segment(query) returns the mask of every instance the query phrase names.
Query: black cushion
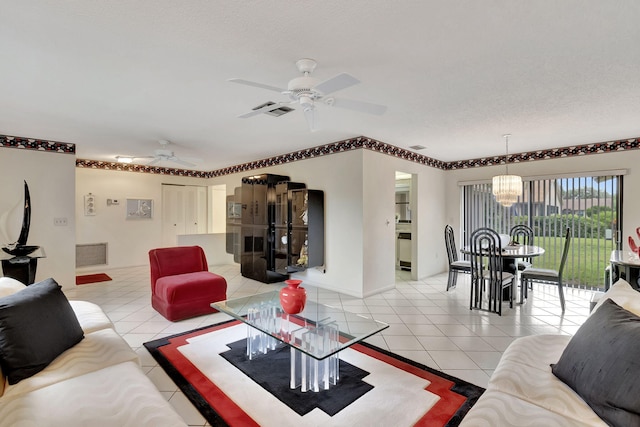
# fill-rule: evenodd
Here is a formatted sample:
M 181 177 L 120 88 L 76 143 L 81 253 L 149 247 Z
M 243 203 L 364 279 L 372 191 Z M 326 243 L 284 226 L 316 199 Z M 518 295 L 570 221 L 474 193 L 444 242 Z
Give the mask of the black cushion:
M 50 278 L 32 285 L 12 295 L 0 298 L 0 365 L 10 384 L 14 384 L 41 371 L 59 355 L 82 340 L 84 335 L 76 316 L 57 282 Z
M 599 417 L 611 426 L 640 426 L 640 317 L 620 307 L 609 298 L 590 316 L 571 339 L 557 364 L 551 366 L 553 374 L 570 387 L 583 398 Z

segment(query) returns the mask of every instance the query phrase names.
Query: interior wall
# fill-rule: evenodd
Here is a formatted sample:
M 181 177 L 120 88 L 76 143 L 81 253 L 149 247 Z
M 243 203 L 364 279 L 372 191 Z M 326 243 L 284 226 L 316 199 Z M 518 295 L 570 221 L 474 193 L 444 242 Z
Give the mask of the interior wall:
M 363 234 L 363 195 L 362 150 L 355 150 L 342 153 L 309 159 L 210 179 L 209 185 L 227 185 L 226 194 L 233 194 L 235 188 L 240 186 L 242 177 L 265 173 L 279 174 L 289 176 L 291 181 L 304 183 L 310 189 L 324 191 L 325 217 L 325 269 L 314 268 L 292 275 L 310 284 L 355 296 L 362 296 L 363 270 L 363 252 L 362 248 Z
M 417 205 L 414 213 L 418 256 L 416 264 L 418 278 L 424 278 L 446 270 L 446 255 L 442 241 L 442 231 L 447 223 L 460 230 L 460 181 L 487 180 L 504 170 L 504 166 L 473 168 L 446 172 L 368 150 L 353 151 L 289 163 L 255 171 L 289 175 L 292 180 L 306 183 L 308 187 L 325 191 L 325 273 L 316 268 L 299 274 L 303 280 L 355 296 L 378 292 L 393 283 L 395 235 L 386 232 L 386 218 L 394 219 L 394 172 L 398 170 L 416 174 Z M 0 188 L 0 213 L 12 208 L 23 199 L 23 179 L 29 183 L 33 208 L 29 244 L 43 245 L 48 257 L 39 261 L 36 281 L 53 276 L 62 286 L 73 286 L 75 273 L 75 243 L 109 243 L 109 268 L 146 265 L 148 250 L 159 245 L 161 240 L 161 183 L 189 185 L 222 184 L 231 195 L 242 177 L 253 173 L 242 173 L 206 180 L 194 178 L 81 168 L 76 168 L 74 155 L 0 147 L 0 174 L 3 184 Z M 623 242 L 640 224 L 640 200 L 635 193 L 640 181 L 637 167 L 640 151 L 620 152 L 520 163 L 510 166 L 511 172 L 526 176 L 535 176 L 617 169 L 625 169 Z M 150 198 L 154 200 L 154 217 L 150 220 L 126 220 L 126 198 Z M 84 216 L 83 196 L 91 192 L 96 198 L 96 216 Z M 67 226 L 54 226 L 53 218 L 67 218 Z M 119 199 L 120 205 L 107 206 L 105 199 Z
M 295 275 L 308 283 L 358 297 L 374 294 L 395 285 L 395 171 L 400 170 L 416 174 L 417 208 L 414 214 L 414 234 L 417 238 L 416 252 L 420 254 L 415 264 L 416 274 L 423 279 L 440 271 L 439 259 L 444 255 L 444 249 L 434 244 L 433 234 L 441 235 L 438 224 L 444 222 L 444 171 L 368 150 L 355 150 L 204 180 L 200 179 L 92 169 L 77 168 L 77 243 L 109 242 L 109 268 L 147 265 L 147 251 L 161 243 L 161 183 L 208 185 L 220 192 L 222 185 L 228 194 L 233 194 L 235 188 L 241 186 L 241 177 L 261 173 L 288 175 L 292 181 L 305 183 L 309 189 L 324 190 L 325 196 L 325 268 L 313 268 Z M 126 220 L 124 206 L 127 198 L 150 198 L 154 200 L 154 217 L 150 220 Z M 96 197 L 97 211 L 96 216 L 84 216 L 82 209 L 83 196 L 90 192 Z M 120 205 L 106 206 L 106 199 L 120 199 Z M 86 267 L 93 271 L 97 267 Z
M 133 266 L 148 265 L 148 250 L 162 246 L 162 184 L 206 185 L 206 180 L 197 178 L 84 168 L 75 168 L 76 189 L 75 200 L 70 203 L 75 204 L 76 224 L 76 244 L 101 243 L 106 242 L 108 246 L 108 265 L 78 268 L 79 272 Z M 153 199 L 153 214 L 151 219 L 127 219 L 126 210 L 126 200 L 131 198 Z M 92 193 L 96 201 L 96 214 L 91 216 L 85 216 L 83 201 L 87 193 Z M 120 204 L 107 206 L 107 199 L 117 199 Z
M 226 186 L 222 185 L 214 185 L 210 186 L 209 199 L 210 200 L 209 207 L 210 217 L 208 233 L 226 233 L 226 195 L 227 197 Z
M 71 154 L 11 148 L 0 148 L 0 178 L 2 182 L 0 189 L 0 216 L 11 209 L 19 202 L 20 208 L 17 212 L 17 218 L 8 218 L 11 229 L 7 229 L 11 241 L 1 241 L 0 245 L 15 242 L 20 234 L 24 197 L 24 180 L 28 183 L 32 207 L 30 233 L 27 241 L 28 245 L 38 245 L 44 248 L 47 257 L 38 261 L 36 282 L 52 276 L 63 287 L 75 286 L 75 156 Z M 66 225 L 54 226 L 54 218 L 66 218 Z
M 387 165 L 389 156 L 363 149 L 363 216 L 362 220 L 363 236 L 363 295 L 368 296 L 395 287 L 396 234 L 395 229 L 395 170 L 392 165 Z
M 439 224 L 443 223 L 445 216 L 445 171 L 364 149 L 364 194 L 366 218 L 365 231 L 365 248 L 364 265 L 366 294 L 372 294 L 393 286 L 395 282 L 395 249 L 396 245 L 395 228 L 395 172 L 400 171 L 413 174 L 412 195 L 414 202 L 414 210 L 412 214 L 412 241 L 413 248 L 412 271 L 413 276 L 420 279 L 442 272 L 441 259 L 447 255 L 441 237 L 442 233 Z
M 640 225 L 640 201 L 637 190 L 640 186 L 640 175 L 638 165 L 640 161 L 640 150 L 628 151 L 535 161 L 512 164 L 509 168 L 510 172 L 524 177 L 531 176 L 545 176 L 559 174 L 581 173 L 595 171 L 626 169 L 628 173 L 624 178 L 623 203 L 623 228 L 622 232 L 623 248 L 627 247 L 627 236 L 631 235 L 636 236 L 634 229 Z M 459 182 L 479 180 L 489 180 L 495 175 L 504 173 L 504 166 L 472 168 L 447 172 L 445 189 L 446 199 L 446 222 L 442 224 L 442 229 L 446 223 L 451 224 L 456 232 L 456 236 L 459 240 L 461 199 L 461 189 Z M 444 258 L 441 267 L 442 272 L 448 269 Z

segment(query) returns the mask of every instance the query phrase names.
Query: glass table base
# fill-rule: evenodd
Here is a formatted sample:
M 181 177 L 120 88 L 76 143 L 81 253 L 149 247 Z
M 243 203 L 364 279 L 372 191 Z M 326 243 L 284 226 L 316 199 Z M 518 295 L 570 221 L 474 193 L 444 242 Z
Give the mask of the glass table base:
M 247 326 L 247 355 L 250 360 L 275 349 L 281 341 L 262 331 L 269 331 L 281 337 L 287 337 L 290 347 L 290 388 L 295 389 L 300 387 L 302 392 L 327 390 L 339 381 L 339 353 L 336 352 L 327 357 L 320 359 L 309 356 L 307 352 L 318 353 L 316 352 L 330 353 L 339 348 L 339 330 L 336 321 L 321 321 L 314 324 L 304 321 L 302 325 L 296 322 L 292 322 L 289 315 L 281 311 L 276 304 L 260 304 L 260 306 L 248 309 L 247 318 L 249 322 Z

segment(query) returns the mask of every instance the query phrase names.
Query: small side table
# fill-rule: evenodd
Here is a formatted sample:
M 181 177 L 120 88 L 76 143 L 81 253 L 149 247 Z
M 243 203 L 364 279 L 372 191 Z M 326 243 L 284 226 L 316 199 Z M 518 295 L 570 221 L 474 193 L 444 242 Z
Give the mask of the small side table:
M 18 256 L 12 255 L 0 250 L 0 257 L 3 274 L 4 276 L 13 278 L 27 285 L 33 284 L 35 282 L 35 278 L 37 267 L 37 262 L 39 258 L 45 258 L 46 254 L 43 248 L 41 246 L 32 253 L 28 255 Z
M 618 279 L 622 278 L 626 280 L 631 286 L 637 290 L 640 290 L 640 260 L 637 255 L 620 250 L 615 250 L 611 252 L 610 262 L 611 266 L 611 283 L 615 283 Z

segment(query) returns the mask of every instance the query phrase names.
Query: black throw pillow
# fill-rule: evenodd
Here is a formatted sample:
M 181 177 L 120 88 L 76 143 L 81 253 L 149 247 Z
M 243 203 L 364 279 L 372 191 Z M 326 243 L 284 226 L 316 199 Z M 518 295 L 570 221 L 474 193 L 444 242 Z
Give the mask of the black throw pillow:
M 601 419 L 613 426 L 640 426 L 640 317 L 620 307 L 609 298 L 589 317 L 572 338 L 556 365 L 551 365 L 553 374 L 579 394 Z
M 0 365 L 10 384 L 14 384 L 41 371 L 59 355 L 82 340 L 84 335 L 76 316 L 57 282 L 50 278 L 41 282 L 33 284 L 14 294 L 0 298 Z

